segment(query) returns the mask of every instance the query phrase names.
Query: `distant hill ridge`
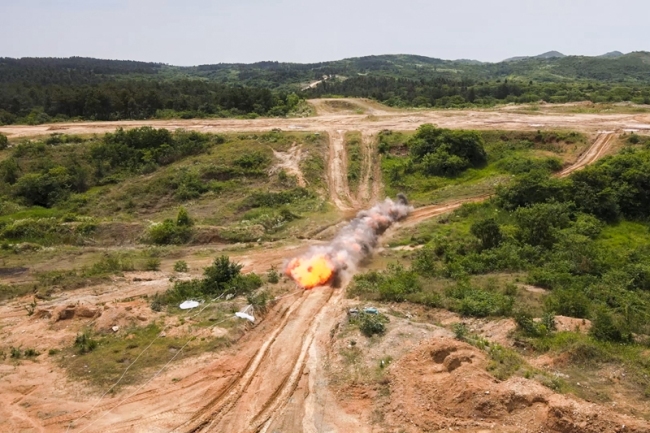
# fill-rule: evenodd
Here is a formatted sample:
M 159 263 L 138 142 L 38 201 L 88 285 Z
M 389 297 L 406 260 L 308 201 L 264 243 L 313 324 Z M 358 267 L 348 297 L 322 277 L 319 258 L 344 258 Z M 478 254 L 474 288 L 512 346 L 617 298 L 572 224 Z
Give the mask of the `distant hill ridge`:
M 294 91 L 313 81 L 321 81 L 325 75 L 328 79 L 343 80 L 357 77 L 420 80 L 446 79 L 451 80 L 468 79 L 476 81 L 515 80 L 554 82 L 585 80 L 612 82 L 650 83 L 650 53 L 642 51 L 624 54 L 616 50 L 599 56 L 569 56 L 557 51 L 549 51 L 536 56 L 511 58 L 501 62 L 491 63 L 469 59 L 447 60 L 419 55 L 401 54 L 374 55 L 307 64 L 266 61 L 248 64 L 240 63 L 224 63 L 182 67 L 158 63 L 98 59 L 77 57 L 65 58 L 0 58 L 0 84 L 22 82 L 58 85 L 63 85 L 74 82 L 90 84 L 114 79 L 124 76 L 136 77 L 140 79 L 202 79 L 232 85 L 242 85 Z

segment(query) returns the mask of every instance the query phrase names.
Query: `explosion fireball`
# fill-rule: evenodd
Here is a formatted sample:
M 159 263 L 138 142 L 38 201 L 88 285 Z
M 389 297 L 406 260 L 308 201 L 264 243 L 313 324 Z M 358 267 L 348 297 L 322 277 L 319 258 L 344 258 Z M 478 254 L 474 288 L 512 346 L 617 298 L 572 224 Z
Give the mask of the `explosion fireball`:
M 399 194 L 396 202 L 388 198 L 370 209 L 359 212 L 353 220 L 345 226 L 329 245 L 325 246 L 312 247 L 307 253 L 288 262 L 285 268 L 285 274 L 293 279 L 298 284 L 305 289 L 311 289 L 315 287 L 327 285 L 338 286 L 345 271 L 351 273 L 362 260 L 371 254 L 377 245 L 378 239 L 392 224 L 405 218 L 412 209 L 404 195 Z

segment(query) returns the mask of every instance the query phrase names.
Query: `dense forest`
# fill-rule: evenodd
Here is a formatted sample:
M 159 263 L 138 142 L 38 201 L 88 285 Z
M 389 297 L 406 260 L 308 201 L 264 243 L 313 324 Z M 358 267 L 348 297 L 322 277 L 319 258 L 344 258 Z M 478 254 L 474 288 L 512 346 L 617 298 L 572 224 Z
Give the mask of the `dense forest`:
M 592 81 L 549 83 L 517 80 L 475 81 L 471 79 L 458 80 L 446 78 L 438 78 L 431 80 L 413 80 L 384 77 L 361 76 L 348 79 L 322 83 L 307 92 L 310 97 L 316 97 L 336 95 L 371 98 L 393 106 L 438 107 L 488 106 L 500 103 L 529 103 L 541 101 L 552 103 L 559 103 L 579 101 L 606 102 L 617 102 L 628 101 L 640 104 L 650 104 L 650 84 L 640 84 L 611 83 Z
M 221 64 L 192 67 L 178 67 L 155 63 L 77 58 L 0 58 L 0 124 L 22 123 L 33 124 L 71 119 L 101 120 L 253 116 L 285 116 L 306 111 L 299 108 L 301 98 L 335 95 L 368 97 L 395 106 L 442 107 L 487 106 L 502 103 L 593 101 L 598 102 L 628 101 L 640 104 L 650 104 L 650 53 L 639 52 L 613 57 L 594 57 L 526 58 L 498 63 L 484 63 L 467 60 L 452 61 L 411 55 L 372 56 L 311 64 L 264 62 L 249 64 Z M 320 80 L 319 84 L 310 89 L 305 85 Z

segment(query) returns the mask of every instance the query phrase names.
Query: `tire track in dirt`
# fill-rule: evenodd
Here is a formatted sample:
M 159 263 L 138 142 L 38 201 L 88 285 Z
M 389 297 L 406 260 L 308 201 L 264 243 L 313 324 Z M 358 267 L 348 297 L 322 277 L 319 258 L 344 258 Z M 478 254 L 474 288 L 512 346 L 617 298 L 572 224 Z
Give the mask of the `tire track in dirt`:
M 347 152 L 345 146 L 345 138 L 343 130 L 328 130 L 329 141 L 328 179 L 330 194 L 330 198 L 340 210 L 349 211 L 353 209 L 351 205 L 352 199 L 349 188 L 347 175 L 348 171 L 347 160 Z
M 285 399 L 289 398 L 295 388 L 303 370 L 308 349 L 313 339 L 314 328 L 325 306 L 331 298 L 334 289 L 320 289 L 310 292 L 303 292 L 302 301 L 288 312 L 286 318 L 267 339 L 256 356 L 227 393 L 214 399 L 189 421 L 173 430 L 179 432 L 194 432 L 211 431 L 244 433 L 257 431 L 264 426 L 281 405 Z M 296 345 L 297 340 L 302 344 Z
M 213 401 L 224 395 L 238 383 L 243 373 L 249 369 L 251 364 L 277 331 L 281 330 L 293 311 L 301 306 L 306 298 L 302 296 L 288 303 L 283 301 L 275 306 L 266 317 L 259 321 L 255 329 L 263 331 L 270 328 L 265 334 L 272 336 L 267 338 L 257 335 L 253 332 L 248 333 L 241 342 L 241 347 L 234 356 L 226 356 L 212 365 L 196 370 L 172 387 L 159 388 L 155 383 L 148 385 L 146 389 L 117 401 L 107 401 L 86 414 L 81 410 L 44 420 L 44 426 L 62 425 L 66 428 L 71 421 L 82 421 L 74 427 L 85 429 L 93 425 L 98 425 L 92 431 L 112 432 L 133 431 L 134 427 L 153 424 L 178 426 L 178 419 L 187 419 L 197 415 L 197 408 L 204 406 L 206 400 Z M 112 417 L 121 418 L 119 422 L 102 419 L 107 411 L 115 411 Z M 142 417 L 142 407 L 148 407 L 151 414 Z M 91 419 L 92 413 L 100 416 Z M 240 369 L 241 364 L 246 366 Z
M 595 141 L 578 159 L 574 164 L 566 168 L 559 173 L 557 177 L 565 177 L 576 171 L 581 169 L 603 157 L 611 145 L 615 136 L 615 132 L 603 132 L 598 135 Z
M 289 400 L 293 394 L 304 371 L 307 365 L 307 358 L 316 337 L 317 330 L 322 320 L 329 312 L 332 305 L 341 298 L 344 288 L 339 289 L 324 289 L 331 292 L 326 302 L 321 308 L 315 316 L 303 341 L 299 357 L 287 382 L 272 404 L 268 406 L 267 410 L 257 415 L 252 424 L 254 432 L 266 433 L 275 420 L 280 416 L 284 414 L 283 412 Z

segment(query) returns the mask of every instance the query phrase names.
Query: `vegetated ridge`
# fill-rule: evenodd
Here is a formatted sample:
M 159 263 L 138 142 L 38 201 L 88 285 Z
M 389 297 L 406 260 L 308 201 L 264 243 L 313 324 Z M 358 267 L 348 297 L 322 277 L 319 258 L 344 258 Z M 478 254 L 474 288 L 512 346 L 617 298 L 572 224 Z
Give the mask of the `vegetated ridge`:
M 157 63 L 104 60 L 88 58 L 0 58 L 0 124 L 22 123 L 35 124 L 72 119 L 101 120 L 262 116 L 280 117 L 310 115 L 308 108 L 301 102 L 301 98 L 331 95 L 369 97 L 393 106 L 440 107 L 492 106 L 499 103 L 592 101 L 597 102 L 629 101 L 639 104 L 650 104 L 650 53 L 636 52 L 623 55 L 612 53 L 597 57 L 563 56 L 554 51 L 541 55 L 496 63 L 483 63 L 469 60 L 446 60 L 414 55 L 378 55 L 309 64 L 262 62 L 250 64 L 221 64 L 179 67 Z

